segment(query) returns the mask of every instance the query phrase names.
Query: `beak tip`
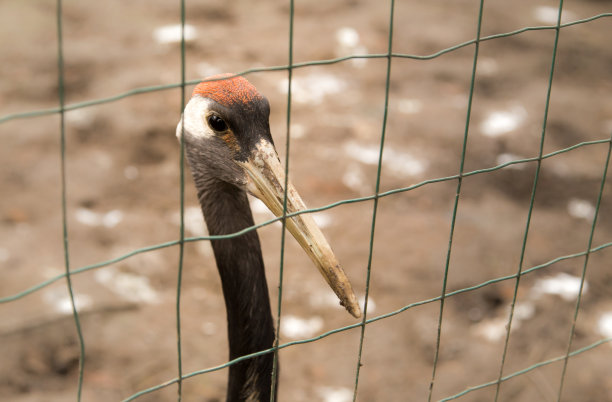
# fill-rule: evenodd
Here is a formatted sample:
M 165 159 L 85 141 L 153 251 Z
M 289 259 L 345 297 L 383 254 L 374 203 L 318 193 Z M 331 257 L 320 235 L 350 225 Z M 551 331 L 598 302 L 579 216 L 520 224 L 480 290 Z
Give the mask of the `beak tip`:
M 342 301 L 340 303 L 352 316 L 356 318 L 360 318 L 362 314 L 358 303 L 354 300 L 347 300 L 346 302 Z

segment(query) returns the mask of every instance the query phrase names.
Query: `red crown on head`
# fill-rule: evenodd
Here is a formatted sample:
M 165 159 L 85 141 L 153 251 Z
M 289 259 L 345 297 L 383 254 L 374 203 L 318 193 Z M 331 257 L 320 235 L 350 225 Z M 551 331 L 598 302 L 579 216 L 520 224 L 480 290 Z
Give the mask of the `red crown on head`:
M 230 106 L 237 103 L 246 104 L 256 99 L 261 99 L 262 95 L 257 90 L 248 80 L 241 76 L 233 76 L 233 74 L 221 74 L 206 78 L 205 80 L 215 80 L 202 82 L 195 87 L 192 96 L 199 95 L 211 99 L 220 104 L 226 106 Z M 220 79 L 224 77 L 232 77 L 230 78 Z

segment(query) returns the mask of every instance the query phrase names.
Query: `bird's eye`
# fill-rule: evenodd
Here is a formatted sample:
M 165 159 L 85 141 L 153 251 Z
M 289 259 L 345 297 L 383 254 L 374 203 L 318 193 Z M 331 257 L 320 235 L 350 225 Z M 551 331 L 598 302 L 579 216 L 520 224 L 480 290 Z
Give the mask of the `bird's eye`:
M 228 127 L 225 121 L 219 116 L 215 114 L 212 114 L 207 117 L 208 126 L 209 125 L 214 131 L 218 132 L 222 132 L 227 131 Z

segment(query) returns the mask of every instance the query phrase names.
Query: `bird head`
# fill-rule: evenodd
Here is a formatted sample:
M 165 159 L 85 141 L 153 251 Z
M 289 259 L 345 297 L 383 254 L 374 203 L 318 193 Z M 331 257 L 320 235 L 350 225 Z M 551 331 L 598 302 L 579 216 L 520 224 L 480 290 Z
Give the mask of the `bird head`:
M 285 196 L 285 171 L 276 152 L 270 131 L 269 120 L 270 107 L 268 101 L 243 77 L 226 74 L 207 78 L 195 88 L 192 97 L 187 104 L 176 132 L 178 138 L 184 141 L 185 150 L 196 184 L 206 186 L 209 180 L 222 181 L 233 185 L 260 199 L 276 217 L 283 216 Z M 351 285 L 324 236 L 310 214 L 299 214 L 286 219 L 286 226 L 317 267 L 344 307 L 355 317 L 359 317 L 361 312 Z M 307 209 L 302 199 L 291 183 L 287 181 L 286 214 L 293 214 Z
M 269 102 L 243 77 L 225 78 L 224 75 L 212 77 L 196 86 L 191 98 L 185 108 L 183 116 L 177 127 L 176 135 L 179 139 L 183 138 L 188 159 L 194 172 L 205 172 L 207 178 L 218 179 L 235 185 L 245 190 L 248 178 L 242 164 L 248 161 L 258 143 L 273 144 L 269 127 Z

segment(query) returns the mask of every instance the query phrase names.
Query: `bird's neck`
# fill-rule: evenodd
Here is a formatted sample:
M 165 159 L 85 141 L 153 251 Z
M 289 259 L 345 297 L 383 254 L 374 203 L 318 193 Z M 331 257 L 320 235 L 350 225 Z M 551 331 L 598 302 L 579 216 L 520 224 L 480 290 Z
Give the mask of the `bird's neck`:
M 227 239 L 211 241 L 222 285 L 227 313 L 230 359 L 267 349 L 273 346 L 275 334 L 260 244 L 256 231 L 250 231 L 242 235 Z M 199 198 L 210 235 L 221 235 L 234 233 L 254 224 L 246 193 L 232 185 L 222 182 L 216 182 L 199 189 Z M 230 366 L 227 401 L 261 401 L 270 399 L 273 354 L 270 353 Z

